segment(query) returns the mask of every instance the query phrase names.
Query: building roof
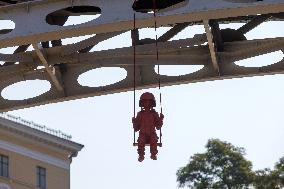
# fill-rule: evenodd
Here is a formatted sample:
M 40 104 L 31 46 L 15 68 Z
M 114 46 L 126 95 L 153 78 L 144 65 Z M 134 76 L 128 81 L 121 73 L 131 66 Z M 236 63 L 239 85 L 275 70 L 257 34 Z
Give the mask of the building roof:
M 70 152 L 70 158 L 75 157 L 80 150 L 84 147 L 84 145 L 71 141 L 71 135 L 66 134 L 62 132 L 59 130 L 52 129 L 42 125 L 23 119 L 20 117 L 13 116 L 6 113 L 0 113 L 0 130 L 4 129 L 5 130 L 11 132 L 12 132 L 16 135 L 19 135 L 29 139 L 35 140 L 41 143 L 47 144 L 53 147 L 59 148 L 62 150 L 66 150 Z

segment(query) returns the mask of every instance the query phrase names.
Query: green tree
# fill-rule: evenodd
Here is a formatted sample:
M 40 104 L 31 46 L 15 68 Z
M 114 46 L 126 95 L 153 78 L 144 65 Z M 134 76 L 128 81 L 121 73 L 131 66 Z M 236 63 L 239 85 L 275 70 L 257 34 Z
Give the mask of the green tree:
M 240 189 L 247 188 L 253 182 L 254 174 L 252 171 L 252 163 L 244 158 L 245 152 L 243 148 L 234 147 L 232 144 L 215 139 L 210 139 L 206 145 L 207 151 L 203 153 L 196 154 L 191 157 L 189 163 L 184 167 L 180 168 L 177 172 L 177 180 L 179 184 L 179 187 L 187 186 L 188 188 L 201 189 L 209 188 L 214 189 Z
M 279 177 L 279 182 L 283 188 L 284 186 L 284 157 L 280 158 L 279 162 L 276 163 L 275 168 L 275 172 Z
M 274 170 L 271 170 L 267 168 L 263 170 L 259 170 L 255 172 L 254 180 L 253 184 L 255 188 L 256 189 L 280 189 L 284 187 L 284 157 L 282 157 L 275 165 Z

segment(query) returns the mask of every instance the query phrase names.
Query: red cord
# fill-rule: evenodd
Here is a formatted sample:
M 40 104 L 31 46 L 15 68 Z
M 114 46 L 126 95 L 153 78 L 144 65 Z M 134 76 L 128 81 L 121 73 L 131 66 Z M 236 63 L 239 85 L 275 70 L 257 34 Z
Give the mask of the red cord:
M 133 51 L 134 55 L 133 53 L 133 58 L 134 66 L 133 64 L 134 78 L 133 89 L 134 95 L 133 99 L 134 106 L 133 109 L 134 107 L 133 115 L 134 113 L 133 117 L 135 118 L 136 110 L 136 102 L 135 104 L 136 100 L 136 42 L 134 36 L 132 36 L 133 40 L 132 38 Z M 135 32 L 136 28 L 136 16 L 134 12 L 134 18 L 133 16 L 134 20 L 133 27 L 133 32 Z M 134 130 L 133 141 L 133 145 L 136 141 L 136 139 L 135 132 Z M 136 0 L 133 2 L 136 3 Z
M 155 39 L 156 53 L 156 57 L 158 68 L 158 81 L 159 89 L 160 95 L 159 93 L 160 107 L 160 111 L 162 115 L 162 100 L 161 89 L 160 72 L 159 56 L 158 45 L 157 28 L 156 11 L 157 5 L 156 7 L 157 3 L 156 5 L 156 0 L 153 0 L 154 13 L 155 27 L 156 41 Z M 160 143 L 162 143 L 162 132 L 160 128 Z
M 161 87 L 160 72 L 159 56 L 158 45 L 157 29 L 157 25 L 156 14 L 157 7 L 156 0 L 153 0 L 154 15 L 155 25 L 155 31 L 156 37 L 154 38 L 156 38 L 155 42 L 156 50 L 156 57 L 158 68 L 158 81 L 159 89 L 160 95 L 159 93 L 160 104 L 160 108 L 161 108 L 160 112 L 162 113 L 162 102 Z
M 133 40 L 132 44 L 133 46 L 133 54 L 134 52 L 133 56 L 134 68 L 133 67 L 134 75 L 134 81 L 133 85 L 134 95 L 134 116 L 135 118 L 136 106 L 136 102 L 135 104 L 136 100 L 136 43 L 134 39 Z M 135 32 L 136 28 L 136 16 L 134 12 L 134 28 L 133 32 Z

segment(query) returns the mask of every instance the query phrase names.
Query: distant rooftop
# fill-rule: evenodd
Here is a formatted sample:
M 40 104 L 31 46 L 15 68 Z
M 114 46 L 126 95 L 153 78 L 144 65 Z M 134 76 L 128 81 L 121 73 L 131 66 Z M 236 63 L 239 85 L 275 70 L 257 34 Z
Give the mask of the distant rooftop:
M 0 117 L 7 119 L 11 121 L 19 123 L 34 129 L 50 134 L 54 136 L 56 136 L 63 139 L 70 140 L 72 139 L 72 136 L 62 132 L 63 131 L 53 129 L 48 127 L 44 125 L 38 124 L 31 121 L 26 120 L 20 117 L 19 117 L 5 113 L 0 113 Z

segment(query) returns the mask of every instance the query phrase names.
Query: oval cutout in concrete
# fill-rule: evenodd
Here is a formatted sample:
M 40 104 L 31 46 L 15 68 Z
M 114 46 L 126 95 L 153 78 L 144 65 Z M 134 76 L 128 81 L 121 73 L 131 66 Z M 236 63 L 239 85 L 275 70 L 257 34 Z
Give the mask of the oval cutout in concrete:
M 1 92 L 1 94 L 4 99 L 11 100 L 23 100 L 36 97 L 41 95 L 45 93 L 50 90 L 51 86 L 50 82 L 46 80 L 41 80 L 35 79 L 37 80 L 27 80 L 18 82 L 4 88 Z
M 283 52 L 280 50 L 278 51 L 277 51 L 261 55 L 245 59 L 241 60 L 235 62 L 236 65 L 246 67 L 261 67 L 271 65 L 276 63 L 282 60 L 284 56 Z
M 101 14 L 101 10 L 99 7 L 91 6 L 72 6 L 74 7 L 69 7 L 55 11 L 51 13 L 46 16 L 46 22 L 51 25 L 65 26 L 82 24 L 98 18 Z
M 105 67 L 101 68 L 93 69 L 81 74 L 78 78 L 78 83 L 82 86 L 93 87 L 97 87 L 110 85 L 118 82 L 126 78 L 127 74 L 126 70 L 122 68 L 112 67 Z
M 157 0 L 155 1 L 156 5 L 154 5 L 154 1 L 150 0 L 137 0 L 133 3 L 132 7 L 134 11 L 144 13 L 150 13 L 154 11 L 154 6 L 157 11 L 164 11 L 171 10 L 183 7 L 184 6 L 188 3 L 188 0 Z
M 73 25 L 77 25 L 85 23 L 96 19 L 101 15 L 99 14 L 97 15 L 90 15 L 74 16 L 70 16 L 64 25 L 65 26 Z
M 172 38 L 171 37 L 170 41 L 175 40 L 183 39 L 192 38 L 196 35 L 200 35 L 205 33 L 205 30 L 203 25 L 192 25 L 194 26 L 189 26 L 187 27 Z
M 5 34 L 9 33 L 15 29 L 15 23 L 11 20 L 0 20 L 0 34 Z
M 126 47 L 130 47 L 132 44 L 131 39 L 131 35 L 130 31 L 128 31 L 126 32 L 121 34 L 103 41 L 94 46 L 90 52 L 106 50 L 111 49 L 121 48 Z
M 19 46 L 14 46 L 12 47 L 1 48 L 0 50 L 0 53 L 7 54 L 13 54 L 14 52 L 18 47 Z
M 161 66 L 160 64 L 160 75 L 171 76 L 178 76 L 190 74 L 195 72 L 203 68 L 205 66 L 201 65 L 163 65 Z M 155 66 L 155 72 L 158 73 L 158 66 Z
M 248 40 L 258 39 L 273 38 L 280 37 L 284 37 L 284 31 L 283 33 L 284 25 L 284 21 L 268 21 L 261 24 L 252 30 L 245 34 Z M 278 29 L 275 29 L 276 28 Z
M 74 37 L 69 38 L 61 39 L 62 43 L 62 45 L 74 44 L 84 40 L 92 37 L 96 35 L 94 34 L 90 35 L 86 35 L 82 36 Z
M 155 32 L 155 28 L 144 28 L 139 30 L 139 36 L 140 40 L 147 39 L 155 39 L 156 35 L 156 33 L 158 38 L 172 28 L 170 27 L 160 27 L 156 28 L 156 30 Z

